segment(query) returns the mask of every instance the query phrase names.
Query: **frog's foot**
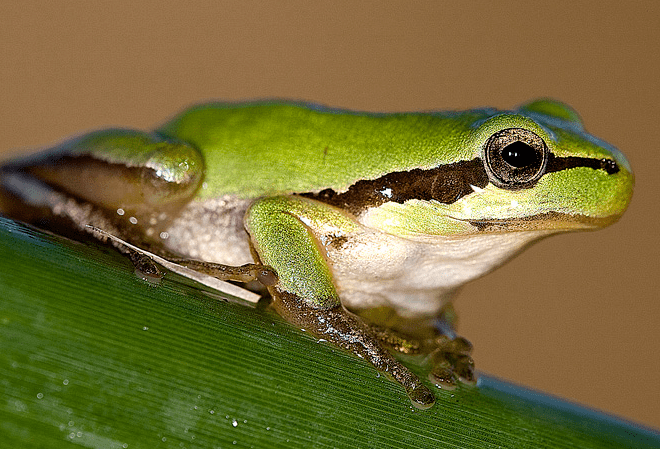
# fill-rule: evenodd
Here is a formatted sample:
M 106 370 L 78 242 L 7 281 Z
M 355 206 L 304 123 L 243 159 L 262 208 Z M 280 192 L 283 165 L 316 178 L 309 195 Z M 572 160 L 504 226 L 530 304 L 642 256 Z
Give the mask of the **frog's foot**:
M 474 366 L 474 362 L 471 356 L 472 347 L 471 343 L 462 337 L 451 338 L 445 335 L 439 335 L 434 340 L 434 344 L 435 348 L 430 355 L 433 367 L 429 376 L 432 381 L 441 388 L 450 389 L 454 388 L 457 382 L 468 384 L 473 384 L 477 381 Z
M 177 259 L 169 258 L 170 261 L 184 266 L 194 270 L 217 278 L 221 280 L 247 283 L 255 280 L 267 287 L 275 285 L 278 280 L 277 274 L 271 267 L 259 264 L 247 264 L 240 266 L 234 266 L 187 259 Z
M 279 314 L 295 325 L 311 332 L 315 335 L 351 352 L 371 363 L 376 369 L 386 374 L 403 386 L 414 406 L 421 409 L 427 409 L 435 403 L 435 395 L 418 377 L 393 357 L 380 343 L 379 339 L 363 321 L 347 311 L 342 305 L 326 309 L 317 309 L 305 304 L 294 295 L 284 292 L 280 292 L 274 296 L 273 305 Z
M 465 338 L 456 335 L 452 327 L 450 335 L 440 334 L 432 338 L 418 339 L 380 326 L 372 325 L 371 328 L 375 336 L 387 347 L 394 351 L 404 354 L 414 355 L 419 354 L 428 354 L 432 368 L 428 378 L 437 385 L 445 389 L 453 389 L 458 382 L 472 384 L 477 380 L 474 370 L 474 362 L 471 356 L 472 346 Z

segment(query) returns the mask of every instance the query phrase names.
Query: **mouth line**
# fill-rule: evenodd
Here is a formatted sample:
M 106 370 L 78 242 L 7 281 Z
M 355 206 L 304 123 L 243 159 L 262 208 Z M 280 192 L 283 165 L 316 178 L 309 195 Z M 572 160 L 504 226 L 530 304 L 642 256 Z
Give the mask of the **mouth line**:
M 465 219 L 450 217 L 459 221 L 467 222 L 482 232 L 512 231 L 551 230 L 561 231 L 598 229 L 609 225 L 617 221 L 620 215 L 601 217 L 592 217 L 581 214 L 567 214 L 559 212 L 547 212 L 521 217 L 498 219 L 500 218 Z

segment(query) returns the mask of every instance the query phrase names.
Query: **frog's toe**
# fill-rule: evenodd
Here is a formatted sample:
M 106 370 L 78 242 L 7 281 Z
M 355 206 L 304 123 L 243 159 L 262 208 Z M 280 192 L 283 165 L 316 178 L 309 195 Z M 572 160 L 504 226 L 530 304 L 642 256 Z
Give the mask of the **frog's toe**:
M 435 396 L 433 392 L 428 388 L 422 384 L 420 384 L 412 388 L 407 389 L 407 393 L 414 407 L 421 409 L 427 409 L 433 406 L 435 402 Z
M 455 361 L 455 372 L 458 376 L 461 383 L 468 384 L 476 384 L 477 376 L 475 372 L 475 367 L 474 360 L 468 355 L 464 355 L 466 356 L 461 357 Z
M 429 379 L 442 389 L 449 390 L 455 389 L 458 378 L 453 371 L 449 365 L 449 363 L 439 365 L 435 365 L 429 374 Z
M 468 340 L 463 337 L 458 336 L 451 341 L 448 348 L 449 351 L 455 354 L 468 355 L 470 354 L 473 348 L 472 344 Z
M 451 338 L 445 335 L 440 335 L 435 338 L 435 344 L 438 350 L 442 352 L 447 354 L 462 355 L 469 355 L 473 348 L 472 344 L 468 340 L 463 337 L 458 336 L 455 338 Z
M 453 389 L 458 382 L 466 384 L 474 384 L 476 380 L 475 368 L 474 361 L 470 355 L 472 348 L 471 343 L 465 339 L 461 337 L 450 339 L 444 336 L 438 336 L 436 342 L 437 348 L 432 355 L 432 359 L 433 367 L 430 374 L 431 380 L 440 387 L 446 389 Z

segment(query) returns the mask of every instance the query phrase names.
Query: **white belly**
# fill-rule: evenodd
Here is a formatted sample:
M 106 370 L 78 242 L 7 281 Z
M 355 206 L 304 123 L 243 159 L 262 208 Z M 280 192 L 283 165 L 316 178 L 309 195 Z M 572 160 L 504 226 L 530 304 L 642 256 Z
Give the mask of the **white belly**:
M 333 271 L 340 296 L 347 308 L 360 309 L 387 306 L 393 308 L 402 316 L 428 316 L 437 314 L 456 289 L 468 281 L 480 277 L 503 263 L 543 234 L 537 231 L 488 234 L 465 237 L 430 237 L 422 241 L 415 241 L 375 231 L 368 230 L 350 238 L 346 244 L 339 249 L 328 248 L 328 255 L 332 263 Z

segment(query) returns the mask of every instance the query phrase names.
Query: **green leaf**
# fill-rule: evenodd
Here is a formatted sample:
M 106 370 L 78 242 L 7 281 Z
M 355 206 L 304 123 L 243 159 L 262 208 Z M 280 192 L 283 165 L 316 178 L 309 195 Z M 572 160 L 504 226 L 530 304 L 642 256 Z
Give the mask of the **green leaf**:
M 157 288 L 137 278 L 129 261 L 111 249 L 73 242 L 0 218 L 0 441 L 7 447 L 60 447 L 71 443 L 95 448 L 336 447 L 346 448 L 495 447 L 660 447 L 660 434 L 652 431 L 484 376 L 478 388 L 459 388 L 452 392 L 437 390 L 438 402 L 431 410 L 421 411 L 412 407 L 402 387 L 380 375 L 363 360 L 314 339 L 287 324 L 271 312 L 225 301 L 169 272 Z

